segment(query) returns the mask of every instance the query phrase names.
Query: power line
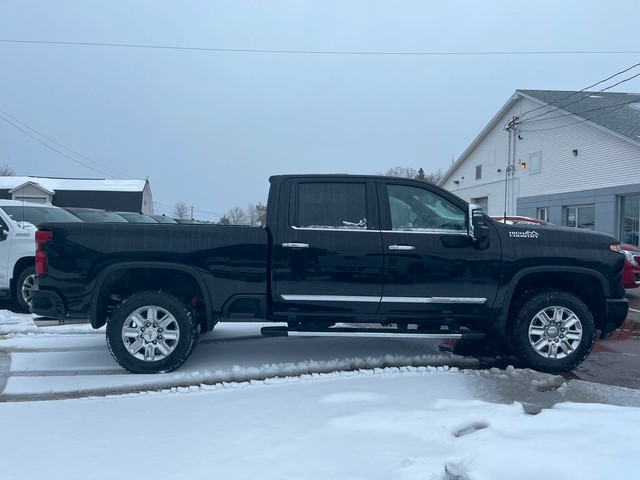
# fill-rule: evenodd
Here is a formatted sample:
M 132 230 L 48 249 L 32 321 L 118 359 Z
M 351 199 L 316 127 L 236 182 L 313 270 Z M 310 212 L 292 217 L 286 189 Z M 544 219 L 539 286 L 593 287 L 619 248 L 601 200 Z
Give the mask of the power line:
M 640 63 L 637 63 L 608 77 L 584 88 L 580 91 L 574 92 L 559 99 L 555 102 L 560 102 L 571 97 L 583 92 L 598 85 L 603 83 L 636 67 L 640 65 Z M 548 105 L 543 105 L 526 112 L 519 116 L 521 119 L 528 114 L 546 107 Z
M 283 54 L 326 55 L 340 55 L 403 56 L 460 56 L 464 55 L 475 56 L 500 55 L 590 55 L 613 54 L 640 54 L 640 51 L 598 51 L 594 50 L 576 51 L 470 51 L 456 52 L 434 51 L 392 51 L 388 52 L 378 51 L 355 51 L 333 50 L 298 50 L 276 49 L 244 49 L 226 48 L 194 47 L 167 45 L 94 42 L 60 41 L 21 40 L 11 39 L 0 39 L 0 43 L 75 46 L 127 48 L 168 50 L 197 51 L 231 53 Z
M 103 171 L 99 170 L 88 165 L 72 157 L 48 144 L 17 125 L 1 114 L 0 113 L 0 118 L 28 136 L 35 140 L 46 147 L 67 158 L 74 162 L 101 174 L 110 176 L 115 178 L 115 176 Z
M 103 172 L 99 172 L 113 177 L 123 179 L 122 177 L 130 177 L 125 174 L 100 163 L 85 156 L 63 145 L 14 117 L 5 111 L 0 108 L 0 112 L 17 123 L 41 136 L 51 142 L 83 159 L 96 164 L 119 175 L 123 175 L 120 177 Z

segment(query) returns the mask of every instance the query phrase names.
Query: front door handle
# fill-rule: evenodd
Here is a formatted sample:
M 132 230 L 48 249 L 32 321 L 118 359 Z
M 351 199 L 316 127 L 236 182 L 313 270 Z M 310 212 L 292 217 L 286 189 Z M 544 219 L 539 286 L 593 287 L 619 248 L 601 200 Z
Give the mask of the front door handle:
M 309 244 L 305 243 L 285 242 L 287 243 L 282 243 L 282 247 L 289 248 L 309 248 Z
M 415 246 L 409 245 L 390 245 L 389 248 L 389 250 L 401 251 L 411 251 L 415 250 Z

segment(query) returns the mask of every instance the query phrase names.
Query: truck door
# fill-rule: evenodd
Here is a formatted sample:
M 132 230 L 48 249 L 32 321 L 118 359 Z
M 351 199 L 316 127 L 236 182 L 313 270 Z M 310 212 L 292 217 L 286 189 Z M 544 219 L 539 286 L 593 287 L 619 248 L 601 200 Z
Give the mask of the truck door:
M 500 275 L 501 249 L 498 236 L 492 226 L 489 247 L 483 250 L 476 249 L 468 232 L 468 208 L 461 200 L 436 187 L 420 182 L 410 183 L 379 180 L 378 185 L 381 214 L 385 277 L 380 312 L 389 318 L 396 316 L 433 317 L 484 316 L 495 299 Z
M 366 319 L 377 311 L 382 293 L 382 273 L 383 265 L 381 233 L 379 228 L 375 181 L 371 179 L 309 178 L 289 178 L 280 187 L 277 223 L 273 247 L 273 260 L 272 283 L 274 313 L 279 316 L 298 317 L 320 317 L 330 313 L 333 318 L 338 317 Z

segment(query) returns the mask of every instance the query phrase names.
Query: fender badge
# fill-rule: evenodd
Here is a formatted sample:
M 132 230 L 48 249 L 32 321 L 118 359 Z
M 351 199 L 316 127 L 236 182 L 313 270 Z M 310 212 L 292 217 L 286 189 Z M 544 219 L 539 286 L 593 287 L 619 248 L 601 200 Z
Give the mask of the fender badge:
M 539 233 L 534 231 L 509 231 L 509 236 L 512 238 L 537 238 L 539 237 Z

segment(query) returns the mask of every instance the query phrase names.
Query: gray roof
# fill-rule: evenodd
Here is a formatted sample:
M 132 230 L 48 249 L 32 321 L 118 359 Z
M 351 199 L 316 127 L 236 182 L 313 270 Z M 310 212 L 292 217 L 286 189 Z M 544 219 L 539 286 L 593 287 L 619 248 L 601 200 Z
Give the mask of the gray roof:
M 558 91 L 540 90 L 517 90 L 517 92 L 533 98 L 558 108 L 557 116 L 563 111 L 573 114 L 631 139 L 636 142 L 640 141 L 640 94 L 635 93 Z M 540 120 L 554 116 L 552 112 L 535 118 L 545 112 L 543 108 L 523 116 L 522 125 L 526 124 L 528 120 Z

